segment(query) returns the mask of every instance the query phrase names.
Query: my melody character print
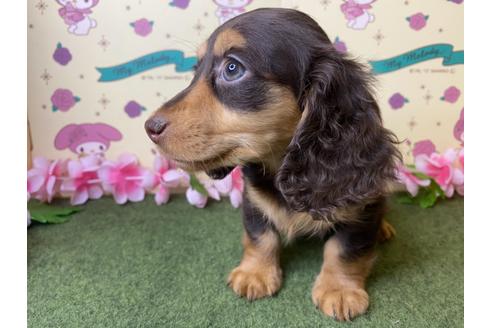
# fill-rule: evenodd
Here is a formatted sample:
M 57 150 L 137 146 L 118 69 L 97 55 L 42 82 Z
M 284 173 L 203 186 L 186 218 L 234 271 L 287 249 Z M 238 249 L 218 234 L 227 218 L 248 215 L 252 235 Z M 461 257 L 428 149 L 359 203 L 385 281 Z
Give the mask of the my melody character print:
M 63 7 L 58 10 L 60 16 L 68 26 L 68 32 L 77 35 L 81 36 L 88 35 L 90 30 L 96 27 L 98 22 L 89 16 L 92 13 L 91 8 L 95 7 L 98 4 L 99 0 L 57 0 L 58 3 L 63 6 Z
M 216 13 L 216 15 L 219 19 L 219 24 L 221 25 L 227 21 L 247 11 L 246 10 L 245 7 L 250 4 L 253 0 L 213 0 L 218 6 Z
M 81 157 L 89 155 L 94 155 L 104 157 L 104 154 L 110 146 L 111 141 L 119 141 L 122 139 L 122 135 L 120 131 L 110 125 L 103 123 L 88 123 L 84 124 L 69 124 L 62 128 L 55 137 L 55 149 L 62 150 L 69 148 L 73 153 L 77 154 Z
M 347 26 L 352 29 L 361 30 L 365 29 L 369 23 L 374 21 L 375 19 L 374 15 L 367 11 L 372 8 L 371 4 L 377 0 L 344 0 L 344 3 L 340 6 L 341 10 L 344 14 L 347 21 Z

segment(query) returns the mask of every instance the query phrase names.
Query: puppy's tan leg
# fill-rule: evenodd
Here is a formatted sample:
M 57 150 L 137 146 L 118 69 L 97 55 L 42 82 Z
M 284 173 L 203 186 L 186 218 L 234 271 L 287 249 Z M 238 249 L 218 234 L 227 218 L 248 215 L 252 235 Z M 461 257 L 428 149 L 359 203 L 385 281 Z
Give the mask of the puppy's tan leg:
M 369 305 L 369 297 L 365 289 L 365 282 L 375 258 L 374 247 L 377 243 L 382 223 L 382 217 L 384 213 L 384 199 L 368 205 L 359 213 L 357 220 L 338 227 L 335 234 L 325 243 L 322 269 L 315 282 L 312 292 L 312 298 L 315 305 L 325 314 L 341 321 L 348 321 L 357 316 L 365 313 Z
M 347 321 L 358 315 L 365 313 L 369 304 L 369 298 L 365 288 L 365 280 L 370 271 L 373 260 L 372 254 L 367 254 L 354 260 L 345 260 L 341 255 L 341 247 L 339 242 L 336 238 L 332 238 L 325 244 L 324 251 L 324 258 L 321 271 L 316 280 L 312 292 L 312 298 L 315 305 L 327 315 L 341 321 Z
M 266 230 L 261 235 L 257 236 L 253 239 L 246 232 L 243 237 L 243 244 L 244 250 L 243 257 L 240 264 L 229 274 L 228 283 L 235 293 L 248 299 L 253 300 L 268 296 L 271 296 L 279 290 L 282 282 L 282 272 L 279 263 L 279 254 L 280 242 L 277 233 L 271 230 Z

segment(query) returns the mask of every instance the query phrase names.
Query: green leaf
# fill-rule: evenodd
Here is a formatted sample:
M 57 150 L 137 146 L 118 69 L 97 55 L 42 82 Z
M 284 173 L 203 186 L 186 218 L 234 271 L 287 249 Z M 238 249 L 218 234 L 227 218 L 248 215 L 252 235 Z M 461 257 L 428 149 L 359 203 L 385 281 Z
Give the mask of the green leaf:
M 409 205 L 412 204 L 416 204 L 416 200 L 409 194 L 405 192 L 403 192 L 397 194 L 397 201 L 401 204 L 405 204 Z
M 419 172 L 415 172 L 413 173 L 418 179 L 422 180 L 431 179 L 430 177 L 423 173 Z
M 192 188 L 201 194 L 206 196 L 207 195 L 208 195 L 207 191 L 205 188 L 199 181 L 196 177 L 195 175 L 191 174 L 190 177 L 190 184 Z
M 433 180 L 431 180 L 431 184 L 430 184 L 429 188 L 433 189 L 440 198 L 445 199 L 446 197 L 445 193 L 439 185 Z
M 36 221 L 42 223 L 61 223 L 65 222 L 69 220 L 72 214 L 76 213 L 84 209 L 81 207 L 64 206 L 52 205 L 35 201 L 30 201 L 27 206 L 31 216 L 31 220 Z
M 411 169 L 416 169 L 416 166 L 413 164 L 407 164 L 406 166 Z
M 421 207 L 424 208 L 428 208 L 433 206 L 436 203 L 437 199 L 437 195 L 435 191 L 433 190 L 426 190 L 420 195 L 418 195 L 420 208 Z

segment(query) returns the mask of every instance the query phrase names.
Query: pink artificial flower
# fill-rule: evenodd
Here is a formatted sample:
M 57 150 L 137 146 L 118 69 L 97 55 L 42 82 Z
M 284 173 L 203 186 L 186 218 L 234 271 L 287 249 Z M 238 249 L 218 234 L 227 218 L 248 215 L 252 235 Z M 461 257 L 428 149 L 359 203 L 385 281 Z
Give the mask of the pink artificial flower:
M 459 195 L 464 196 L 464 148 L 461 148 L 458 154 L 458 163 L 459 167 L 457 168 L 455 172 L 455 176 L 453 178 L 453 182 L 455 186 L 456 190 Z
M 51 161 L 43 157 L 38 157 L 33 160 L 33 168 L 28 171 L 28 194 L 41 201 L 51 202 L 54 196 L 59 190 L 62 177 L 65 172 L 66 161 L 57 160 Z
M 148 172 L 144 184 L 150 186 L 150 190 L 158 187 L 154 197 L 156 204 L 160 205 L 168 202 L 170 195 L 170 189 L 178 186 L 181 184 L 187 184 L 189 180 L 188 173 L 179 169 L 175 169 L 171 162 L 159 155 L 155 157 L 154 164 L 154 173 Z
M 149 176 L 147 171 L 138 164 L 137 158 L 133 155 L 128 154 L 124 154 L 119 157 L 117 162 L 107 161 L 102 164 L 98 171 L 98 177 L 102 180 L 103 188 L 108 192 L 112 193 L 117 204 L 125 204 L 128 200 L 133 202 L 142 201 L 145 196 L 144 188 L 148 186 L 149 181 L 145 178 Z
M 216 185 L 216 181 L 212 179 L 207 176 L 200 176 L 199 180 L 200 182 L 204 187 L 207 191 L 208 196 L 216 200 L 220 200 L 220 193 Z
M 415 158 L 415 162 L 417 170 L 433 178 L 442 189 L 447 197 L 451 197 L 454 192 L 454 183 L 459 183 L 460 179 L 460 175 L 457 168 L 452 167 L 457 155 L 456 149 L 448 149 L 444 154 L 432 153 L 431 155 L 421 154 Z M 455 173 L 457 177 L 454 177 Z
M 231 203 L 233 207 L 237 208 L 241 205 L 242 201 L 242 196 L 244 185 L 242 177 L 242 173 L 240 167 L 237 167 L 232 170 L 232 172 L 222 180 L 215 181 L 215 185 L 219 192 L 226 195 L 229 195 Z
M 71 196 L 71 205 L 80 205 L 85 203 L 89 199 L 98 199 L 102 197 L 103 193 L 103 189 L 97 172 L 100 167 L 100 157 L 94 155 L 83 157 L 79 160 L 72 160 L 68 162 L 68 177 L 63 182 L 61 186 L 62 191 L 70 192 Z
M 204 208 L 207 203 L 207 196 L 202 194 L 190 186 L 187 190 L 186 193 L 186 197 L 189 203 L 199 208 Z
M 427 187 L 432 182 L 428 179 L 423 180 L 419 179 L 404 165 L 400 164 L 398 167 L 397 176 L 400 183 L 404 184 L 409 193 L 414 197 L 418 194 L 419 186 Z
M 45 178 L 44 174 L 38 174 L 36 170 L 29 170 L 27 173 L 27 196 L 28 200 L 29 200 L 32 194 L 38 192 L 44 184 Z
M 458 158 L 458 162 L 463 170 L 464 170 L 464 148 L 461 148 L 460 152 L 459 150 Z

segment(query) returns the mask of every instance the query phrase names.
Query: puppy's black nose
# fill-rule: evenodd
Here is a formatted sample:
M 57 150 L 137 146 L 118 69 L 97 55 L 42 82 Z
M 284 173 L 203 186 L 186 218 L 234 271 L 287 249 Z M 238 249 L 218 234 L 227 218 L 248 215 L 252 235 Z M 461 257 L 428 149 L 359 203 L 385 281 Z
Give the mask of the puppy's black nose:
M 159 137 L 164 131 L 168 124 L 168 122 L 163 118 L 159 116 L 154 116 L 150 118 L 145 122 L 145 129 L 147 133 L 151 140 L 155 143 L 157 143 Z

